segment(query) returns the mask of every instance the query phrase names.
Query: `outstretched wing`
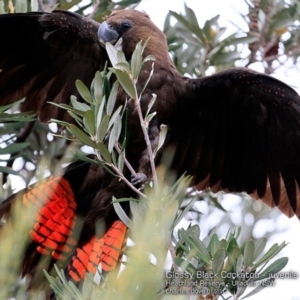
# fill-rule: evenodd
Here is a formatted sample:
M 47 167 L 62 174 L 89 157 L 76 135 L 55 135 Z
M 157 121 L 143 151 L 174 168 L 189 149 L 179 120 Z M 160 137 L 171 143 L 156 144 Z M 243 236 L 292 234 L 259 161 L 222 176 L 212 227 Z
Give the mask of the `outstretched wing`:
M 66 11 L 56 11 L 52 13 L 23 13 L 0 15 L 0 35 L 2 39 L 0 50 L 0 105 L 10 103 L 26 97 L 26 101 L 23 105 L 23 110 L 37 112 L 41 121 L 46 121 L 51 118 L 68 119 L 68 114 L 54 106 L 47 104 L 48 100 L 58 103 L 68 103 L 72 94 L 78 96 L 75 86 L 75 81 L 79 79 L 89 86 L 97 70 L 102 70 L 107 60 L 107 55 L 98 42 L 97 35 L 98 28 L 100 24 L 88 18 Z
M 300 217 L 300 198 L 299 194 L 300 178 L 300 99 L 297 93 L 290 87 L 272 77 L 242 68 L 237 68 L 224 71 L 212 76 L 200 79 L 187 79 L 187 87 L 185 93 L 178 102 L 177 112 L 170 124 L 171 139 L 170 144 L 175 144 L 174 168 L 181 173 L 186 171 L 194 177 L 195 184 L 200 189 L 211 187 L 214 191 L 225 190 L 232 192 L 246 192 L 260 198 L 270 206 L 278 206 L 280 210 L 290 217 L 294 214 Z

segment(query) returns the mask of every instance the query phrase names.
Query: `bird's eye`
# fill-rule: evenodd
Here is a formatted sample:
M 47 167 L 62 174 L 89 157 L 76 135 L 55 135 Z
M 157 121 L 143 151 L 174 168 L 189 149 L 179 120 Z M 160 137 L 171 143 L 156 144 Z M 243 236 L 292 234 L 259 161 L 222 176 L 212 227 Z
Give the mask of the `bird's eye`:
M 121 25 L 122 29 L 127 29 L 132 27 L 132 23 L 128 20 L 126 20 L 122 22 Z

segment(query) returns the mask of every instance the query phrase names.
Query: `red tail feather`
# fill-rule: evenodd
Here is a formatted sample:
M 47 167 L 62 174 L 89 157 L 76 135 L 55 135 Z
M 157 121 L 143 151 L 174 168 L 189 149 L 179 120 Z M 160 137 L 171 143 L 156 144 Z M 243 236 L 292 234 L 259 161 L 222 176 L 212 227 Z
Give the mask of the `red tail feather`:
M 40 280 L 34 281 L 40 277 L 40 258 L 44 261 L 43 255 L 53 258 L 44 260 L 51 265 L 43 265 L 42 268 L 51 269 L 54 263 L 68 271 L 71 278 L 75 281 L 79 281 L 85 277 L 86 272 L 95 273 L 100 263 L 104 271 L 109 271 L 115 268 L 122 254 L 126 236 L 127 228 L 117 217 L 111 205 L 112 191 L 116 191 L 115 187 L 116 183 L 120 187 L 115 195 L 119 197 L 124 191 L 118 180 L 114 181 L 110 174 L 85 162 L 76 162 L 69 165 L 62 176 L 50 177 L 28 188 L 23 197 L 24 205 L 28 207 L 29 212 L 34 210 L 35 216 L 28 214 L 31 224 L 30 236 L 32 241 L 26 249 L 22 267 L 22 274 L 31 274 L 33 285 L 39 286 Z M 13 196 L 0 205 L 0 212 L 5 213 L 9 212 L 10 206 L 17 197 Z M 100 232 L 100 224 L 104 226 L 101 235 Z
M 77 249 L 68 268 L 69 273 L 73 280 L 78 281 L 85 277 L 85 272 L 90 272 L 95 273 L 100 263 L 104 271 L 110 271 L 115 268 L 117 263 L 122 255 L 123 250 L 126 239 L 127 228 L 124 223 L 118 220 L 114 222 L 108 230 L 103 237 L 99 237 L 95 236 L 86 244 L 82 247 Z
M 72 246 L 77 243 L 70 236 L 72 232 L 76 218 L 75 211 L 77 205 L 76 204 L 72 190 L 67 180 L 61 177 L 56 177 L 54 178 L 46 179 L 41 183 L 37 184 L 23 196 L 23 202 L 27 205 L 34 205 L 37 210 L 36 222 L 30 232 L 31 238 L 34 242 L 38 243 L 37 251 L 45 255 L 52 255 L 53 258 L 58 259 L 65 259 L 61 254 L 63 252 L 67 252 L 71 249 L 68 245 Z

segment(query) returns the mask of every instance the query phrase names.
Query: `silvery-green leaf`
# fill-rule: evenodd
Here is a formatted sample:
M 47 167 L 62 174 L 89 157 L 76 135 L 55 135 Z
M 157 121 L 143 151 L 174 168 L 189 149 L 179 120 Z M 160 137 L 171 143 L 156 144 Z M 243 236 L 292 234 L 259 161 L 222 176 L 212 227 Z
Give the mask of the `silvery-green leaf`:
M 76 80 L 75 85 L 76 83 L 76 87 L 79 93 L 84 100 L 89 103 L 92 103 L 93 101 L 90 91 L 86 86 L 81 80 Z

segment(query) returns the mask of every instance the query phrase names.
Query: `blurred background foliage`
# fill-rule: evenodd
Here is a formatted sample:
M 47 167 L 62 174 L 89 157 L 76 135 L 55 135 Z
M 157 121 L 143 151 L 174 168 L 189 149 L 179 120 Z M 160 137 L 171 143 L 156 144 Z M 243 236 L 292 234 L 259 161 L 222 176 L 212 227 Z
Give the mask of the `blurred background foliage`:
M 200 27 L 193 10 L 186 6 L 184 12 L 180 14 L 172 11 L 166 16 L 164 27 L 170 49 L 170 53 L 179 72 L 188 76 L 197 77 L 205 76 L 235 66 L 248 67 L 259 62 L 266 74 L 271 74 L 280 67 L 291 68 L 296 68 L 299 62 L 300 46 L 300 4 L 298 0 L 246 0 L 249 10 L 248 14 L 243 15 L 237 12 L 237 17 L 242 18 L 249 29 L 245 31 L 237 24 L 235 33 L 228 33 L 227 28 L 219 25 L 219 15 L 205 22 L 204 26 Z M 0 202 L 16 190 L 23 188 L 38 178 L 40 174 L 52 174 L 60 164 L 70 158 L 70 151 L 65 150 L 75 147 L 69 140 L 59 138 L 62 129 L 52 124 L 48 125 L 42 124 L 31 115 L 20 113 L 17 105 L 0 111 L 0 153 L 1 179 Z M 279 213 L 271 210 L 259 202 L 253 201 L 246 195 L 234 196 L 234 200 L 228 196 L 224 197 L 222 193 L 216 195 L 206 191 L 200 193 L 190 189 L 187 193 L 187 200 L 194 196 L 199 200 L 185 218 L 186 224 L 199 222 L 204 237 L 215 227 L 222 227 L 216 232 L 226 233 L 229 227 L 239 226 L 243 228 L 241 235 L 242 240 L 269 237 L 276 232 L 276 226 L 269 226 L 261 235 L 255 234 L 255 227 L 260 220 L 269 221 L 275 224 Z M 70 10 L 87 16 L 101 22 L 104 16 L 109 14 L 111 10 L 137 7 L 142 0 L 126 0 L 120 1 L 98 0 L 94 1 L 66 0 L 0 0 L 0 13 L 9 13 L 33 11 L 50 11 L 54 9 Z M 228 209 L 235 213 L 225 213 Z M 85 153 L 85 146 L 80 148 Z M 229 207 L 226 202 L 232 202 Z

